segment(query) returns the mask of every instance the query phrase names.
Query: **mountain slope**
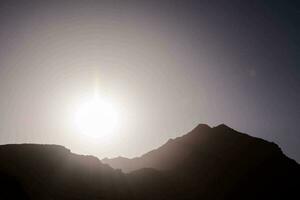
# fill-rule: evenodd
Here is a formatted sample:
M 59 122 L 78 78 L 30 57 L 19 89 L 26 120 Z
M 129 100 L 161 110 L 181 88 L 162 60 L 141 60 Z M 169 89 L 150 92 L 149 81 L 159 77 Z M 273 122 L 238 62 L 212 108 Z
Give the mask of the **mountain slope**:
M 171 139 L 166 143 L 157 149 L 151 151 L 139 157 L 131 159 L 120 157 L 109 159 L 106 158 L 101 161 L 116 169 L 121 169 L 125 172 L 130 172 L 142 168 L 153 168 L 159 170 L 167 170 L 175 168 L 183 163 L 183 161 L 189 157 L 191 153 L 197 151 L 203 157 L 207 156 L 211 158 L 216 158 L 217 157 L 221 159 L 223 157 L 227 159 L 234 158 L 234 156 L 244 156 L 244 154 L 252 154 L 250 156 L 257 158 L 263 157 L 265 153 L 272 150 L 273 151 L 282 152 L 276 144 L 238 132 L 230 128 L 223 124 L 216 127 L 212 128 L 204 124 L 200 124 L 187 134 L 177 138 Z
M 153 168 L 161 172 L 161 181 L 159 185 L 163 183 L 174 186 L 172 190 L 176 192 L 176 198 L 181 199 L 193 199 L 197 198 L 210 199 L 251 199 L 280 198 L 285 199 L 297 194 L 297 186 L 300 180 L 300 168 L 298 164 L 284 155 L 281 150 L 276 144 L 238 132 L 222 124 L 216 127 L 212 128 L 206 125 L 201 124 L 184 136 L 171 140 L 159 148 L 148 153 L 140 157 L 132 159 L 126 159 L 125 166 L 121 161 L 125 159 L 102 160 L 115 168 L 119 168 L 127 172 L 133 170 L 129 175 L 141 173 L 139 169 L 144 168 Z M 141 189 L 146 188 L 144 194 L 147 194 L 147 179 L 151 184 L 151 175 L 147 176 L 148 171 L 144 171 L 143 178 L 136 182 L 136 187 Z M 147 195 L 142 199 L 150 199 Z
M 56 145 L 23 144 L 17 145 L 0 145 L 0 199 L 66 200 L 88 200 L 92 199 L 121 200 L 148 200 L 152 199 L 161 200 L 178 199 L 182 200 L 203 199 L 211 200 L 264 199 L 291 199 L 298 194 L 298 189 L 300 177 L 300 166 L 294 161 L 285 156 L 276 144 L 238 132 L 224 125 L 212 128 L 206 125 L 201 124 L 184 136 L 172 139 L 159 148 L 135 159 L 117 158 L 113 160 L 107 159 L 103 161 L 109 163 L 113 166 L 117 164 L 130 172 L 125 174 L 103 163 L 95 157 L 74 154 L 64 147 Z

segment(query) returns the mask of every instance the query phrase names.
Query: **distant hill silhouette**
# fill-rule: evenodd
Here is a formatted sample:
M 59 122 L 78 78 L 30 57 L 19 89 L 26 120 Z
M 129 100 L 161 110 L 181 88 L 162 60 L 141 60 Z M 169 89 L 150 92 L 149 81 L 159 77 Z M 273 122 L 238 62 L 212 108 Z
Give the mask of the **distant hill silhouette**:
M 170 140 L 159 148 L 149 152 L 140 157 L 129 159 L 121 157 L 99 161 L 96 157 L 73 154 L 67 149 L 61 146 L 55 145 L 21 144 L 0 145 L 0 199 L 37 199 L 41 200 L 60 199 L 76 199 L 80 200 L 91 199 L 139 199 L 143 200 L 196 199 L 222 200 L 241 199 L 291 199 L 297 194 L 300 180 L 300 166 L 293 160 L 285 156 L 276 144 L 238 132 L 222 124 L 216 127 L 212 128 L 207 125 L 201 124 L 186 135 Z M 116 168 L 122 169 L 125 173 Z

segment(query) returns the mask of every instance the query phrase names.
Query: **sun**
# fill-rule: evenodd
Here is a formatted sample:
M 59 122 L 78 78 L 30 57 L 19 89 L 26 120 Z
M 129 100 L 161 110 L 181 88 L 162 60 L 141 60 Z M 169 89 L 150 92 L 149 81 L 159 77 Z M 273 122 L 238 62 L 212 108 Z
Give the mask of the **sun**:
M 98 137 L 104 140 L 109 140 L 115 132 L 119 126 L 119 113 L 117 107 L 110 101 L 106 99 L 97 96 L 85 102 L 80 105 L 75 113 L 74 120 L 76 126 L 80 133 L 95 137 Z

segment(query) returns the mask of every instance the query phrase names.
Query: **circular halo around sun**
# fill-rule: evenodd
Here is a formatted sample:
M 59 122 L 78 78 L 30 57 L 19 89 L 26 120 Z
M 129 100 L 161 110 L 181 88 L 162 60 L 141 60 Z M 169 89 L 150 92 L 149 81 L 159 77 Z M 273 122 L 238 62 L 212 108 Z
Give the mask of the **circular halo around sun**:
M 113 135 L 119 126 L 119 114 L 117 108 L 109 101 L 102 98 L 96 97 L 92 99 L 81 104 L 78 108 L 75 114 L 75 124 L 79 132 L 86 135 L 102 139 L 107 141 L 107 140 L 111 139 Z

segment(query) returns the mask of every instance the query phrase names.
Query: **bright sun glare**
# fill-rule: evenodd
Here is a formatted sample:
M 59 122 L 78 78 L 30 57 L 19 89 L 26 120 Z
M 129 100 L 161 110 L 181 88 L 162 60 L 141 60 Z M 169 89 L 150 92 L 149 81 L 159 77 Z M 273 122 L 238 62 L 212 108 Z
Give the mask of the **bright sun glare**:
M 97 96 L 79 106 L 78 110 L 75 114 L 75 124 L 80 132 L 87 135 L 100 138 L 106 140 L 110 138 L 115 132 L 119 125 L 119 115 L 118 111 L 113 103 L 103 98 Z

